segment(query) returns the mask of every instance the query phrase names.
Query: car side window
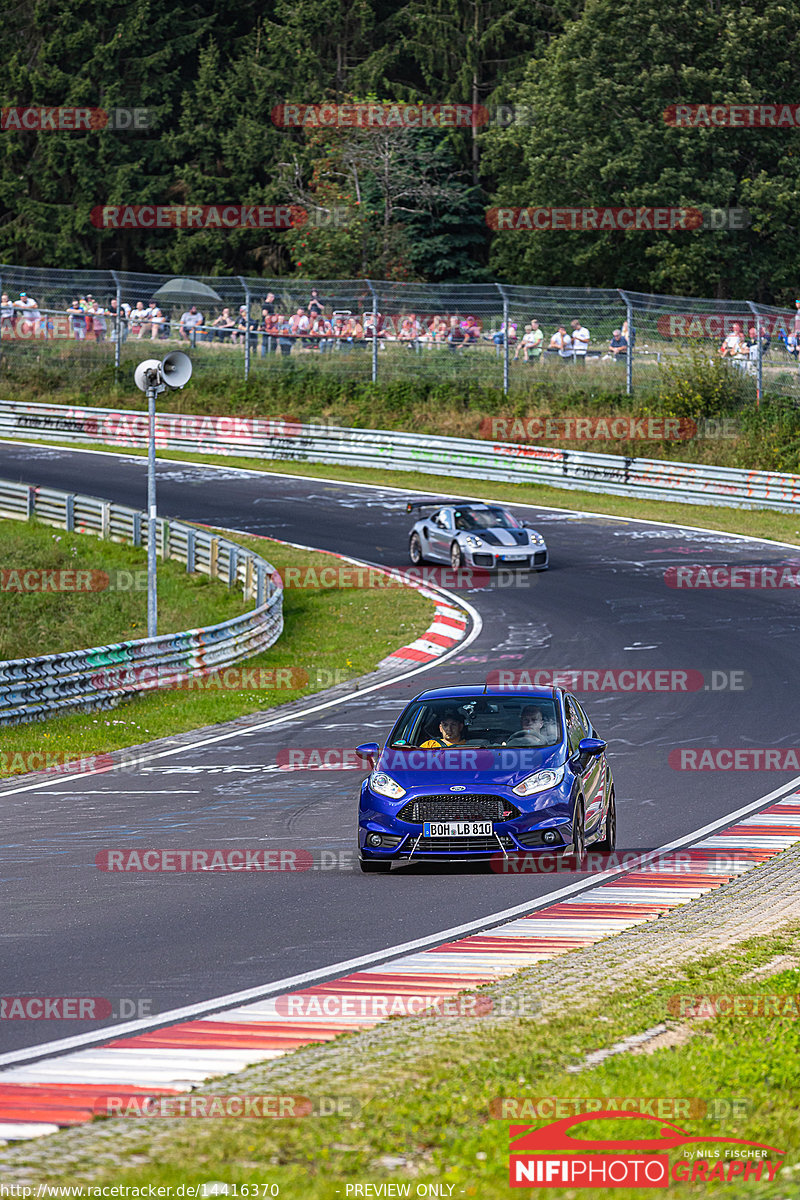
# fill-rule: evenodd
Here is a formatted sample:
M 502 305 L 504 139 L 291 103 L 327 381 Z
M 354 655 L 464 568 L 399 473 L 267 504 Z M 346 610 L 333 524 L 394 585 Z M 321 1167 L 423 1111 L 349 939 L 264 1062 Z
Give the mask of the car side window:
M 583 727 L 583 724 L 578 714 L 577 704 L 569 698 L 565 698 L 565 710 L 567 726 L 568 741 L 571 755 L 577 752 L 580 741 L 586 736 L 586 732 Z

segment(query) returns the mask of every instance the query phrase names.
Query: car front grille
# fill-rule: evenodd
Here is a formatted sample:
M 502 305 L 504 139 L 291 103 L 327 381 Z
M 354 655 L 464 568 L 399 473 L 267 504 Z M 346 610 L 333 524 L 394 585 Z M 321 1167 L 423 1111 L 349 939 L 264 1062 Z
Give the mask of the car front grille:
M 508 836 L 500 835 L 499 839 L 495 836 L 488 837 L 484 836 L 449 838 L 440 837 L 434 838 L 420 838 L 416 845 L 411 841 L 406 845 L 405 849 L 410 852 L 413 847 L 413 857 L 420 853 L 437 854 L 468 853 L 502 853 L 501 844 L 505 849 L 516 848 L 513 840 Z
M 537 566 L 545 563 L 547 558 L 547 551 L 537 551 L 533 557 L 533 564 Z
M 421 824 L 425 821 L 444 821 L 480 820 L 496 822 L 511 820 L 520 815 L 518 808 L 501 797 L 466 793 L 461 795 L 446 794 L 422 797 L 408 802 L 397 814 L 399 819 L 414 824 Z

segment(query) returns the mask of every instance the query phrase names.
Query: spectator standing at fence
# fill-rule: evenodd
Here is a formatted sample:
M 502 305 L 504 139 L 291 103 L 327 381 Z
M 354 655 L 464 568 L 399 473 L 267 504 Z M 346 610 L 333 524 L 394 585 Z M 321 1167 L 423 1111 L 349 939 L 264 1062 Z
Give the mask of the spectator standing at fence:
M 86 335 L 86 316 L 84 310 L 77 299 L 73 299 L 66 312 L 70 322 L 70 326 L 74 340 L 84 340 Z
M 795 338 L 797 339 L 800 334 L 800 298 L 795 300 L 796 311 L 794 321 L 794 328 Z
M 86 297 L 80 297 L 80 301 L 86 318 L 86 332 L 87 340 L 93 333 L 93 311 L 95 302 L 93 295 L 87 294 Z
M 137 340 L 141 340 L 147 330 L 152 331 L 152 325 L 153 305 L 147 305 L 146 308 L 143 304 L 142 307 L 137 313 L 139 327 L 139 331 L 137 335 Z
M 515 350 L 513 358 L 516 362 L 521 352 L 523 356 L 523 361 L 528 362 L 528 350 L 531 342 L 533 330 L 532 324 L 529 323 L 524 326 L 524 332 L 521 340 Z
M 272 335 L 274 326 L 273 319 L 275 315 L 275 309 L 274 305 L 275 299 L 273 292 L 269 292 L 264 300 L 261 313 L 264 333 L 262 333 L 260 353 L 261 357 L 265 357 L 267 353 L 272 353 L 276 350 L 275 339 Z
M 13 330 L 15 322 L 15 309 L 7 293 L 3 293 L 0 297 L 0 331 L 8 329 Z
M 277 340 L 279 349 L 282 356 L 287 356 L 291 355 L 294 340 L 291 333 L 291 328 L 290 321 L 284 314 L 280 314 L 277 318 L 277 322 L 278 336 Z
M 590 341 L 590 334 L 588 329 L 577 319 L 573 319 L 571 323 L 572 332 L 573 354 L 573 360 L 585 367 L 586 356 Z
M 626 341 L 632 351 L 635 344 L 635 330 L 631 333 L 628 320 L 627 319 L 622 323 L 621 335 Z
M 310 299 L 306 310 L 310 318 L 323 315 L 324 309 L 322 301 L 320 300 L 318 290 L 315 288 L 311 290 Z
M 248 313 L 246 304 L 239 307 L 235 326 L 231 338 L 232 344 L 237 344 L 241 338 L 243 344 L 247 334 L 248 324 Z
M 131 306 L 124 302 L 119 307 L 115 296 L 110 302 L 110 314 L 114 319 L 113 329 L 116 330 L 118 324 L 120 329 L 120 342 L 126 341 L 128 333 L 128 323 L 131 312 Z
M 192 305 L 189 310 L 183 313 L 180 319 L 179 334 L 180 339 L 184 341 L 192 341 L 192 332 L 204 323 L 203 314 L 198 311 L 196 305 Z
M 514 359 L 517 360 L 521 348 L 523 353 L 523 361 L 535 365 L 540 361 L 543 348 L 543 334 L 536 319 L 532 319 L 531 323 L 525 326 L 525 332 L 520 344 L 515 351 Z
M 15 303 L 15 308 L 20 311 L 23 324 L 27 323 L 31 324 L 34 337 L 38 336 L 41 322 L 41 315 L 37 303 L 33 298 L 28 296 L 26 292 L 22 291 L 19 298 Z
M 92 322 L 92 331 L 96 342 L 104 342 L 107 330 L 106 310 L 94 300 L 91 310 Z
M 303 308 L 298 308 L 295 314 L 290 318 L 289 327 L 290 332 L 295 339 L 301 338 L 304 346 L 309 346 L 308 334 L 310 327 L 309 317 Z
M 552 336 L 550 340 L 550 349 L 558 350 L 558 354 L 563 363 L 572 362 L 572 337 L 567 333 L 565 325 L 561 324 Z

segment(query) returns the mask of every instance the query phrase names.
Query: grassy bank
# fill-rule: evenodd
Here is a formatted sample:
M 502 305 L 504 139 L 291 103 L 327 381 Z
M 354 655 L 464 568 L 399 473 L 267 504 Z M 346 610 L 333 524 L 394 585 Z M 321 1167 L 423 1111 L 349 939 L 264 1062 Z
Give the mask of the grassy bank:
M 758 469 L 790 471 L 800 470 L 800 408 L 791 393 L 797 379 L 791 371 L 784 372 L 786 392 L 773 391 L 756 407 L 753 379 L 702 353 L 647 370 L 647 382 L 632 398 L 625 395 L 624 371 L 612 363 L 592 364 L 583 371 L 550 363 L 535 369 L 521 362 L 513 365 L 509 395 L 503 396 L 501 380 L 460 368 L 454 372 L 447 356 L 435 369 L 424 368 L 402 378 L 389 371 L 373 386 L 366 355 L 349 374 L 320 368 L 324 364 L 299 357 L 265 367 L 256 358 L 249 382 L 242 380 L 239 356 L 197 350 L 195 374 L 188 388 L 158 397 L 161 411 L 289 418 L 362 428 L 377 428 L 495 440 L 522 441 L 594 451 Z M 132 386 L 130 367 L 146 351 L 127 345 L 122 382 L 116 385 L 112 366 L 83 364 L 68 345 L 59 358 L 27 362 L 11 354 L 0 377 L 0 400 L 143 409 L 143 396 Z M 565 422 L 588 418 L 680 421 L 678 436 L 662 436 L 656 425 L 651 437 L 646 426 L 623 431 L 623 436 L 606 436 L 603 430 L 581 430 Z M 556 424 L 547 432 L 547 419 Z
M 131 700 L 109 712 L 79 713 L 3 730 L 0 775 L 16 774 L 26 769 L 24 755 L 43 750 L 76 759 L 116 750 L 271 708 L 372 670 L 382 658 L 426 629 L 434 605 L 407 588 L 361 589 L 347 587 L 316 589 L 287 588 L 284 594 L 284 632 L 274 647 L 248 660 L 240 688 L 230 689 L 213 685 L 203 690 L 164 691 Z M 47 608 L 48 617 L 41 616 L 42 627 L 52 632 L 60 650 L 102 644 L 146 635 L 145 592 L 124 598 L 134 607 L 125 610 L 128 625 L 120 632 L 121 613 L 100 594 L 71 596 L 69 638 L 58 624 L 63 596 L 25 595 L 27 617 L 18 612 L 15 619 L 3 605 L 5 648 L 22 644 L 39 654 L 34 634 L 21 626 L 35 621 L 39 604 Z M 160 608 L 171 594 L 169 625 L 172 631 L 218 621 L 244 610 L 241 595 L 203 577 L 188 576 L 177 564 L 159 563 L 160 628 L 167 629 L 166 615 Z M 50 548 L 52 530 L 36 529 L 29 550 L 29 566 L 37 566 L 36 549 L 51 559 L 65 551 L 71 566 L 79 558 L 70 554 L 73 543 L 93 566 L 108 570 L 107 551 L 115 562 L 122 554 L 129 570 L 143 568 L 145 554 L 92 538 L 62 534 L 57 553 Z M 268 558 L 282 576 L 289 567 L 318 570 L 338 560 L 324 553 L 300 551 L 266 539 L 234 535 L 230 539 Z M 85 628 L 81 623 L 81 604 L 96 604 L 95 623 Z M 275 673 L 259 677 L 268 687 L 253 688 L 251 671 L 260 668 Z M 18 523 L 8 522 L 12 533 Z

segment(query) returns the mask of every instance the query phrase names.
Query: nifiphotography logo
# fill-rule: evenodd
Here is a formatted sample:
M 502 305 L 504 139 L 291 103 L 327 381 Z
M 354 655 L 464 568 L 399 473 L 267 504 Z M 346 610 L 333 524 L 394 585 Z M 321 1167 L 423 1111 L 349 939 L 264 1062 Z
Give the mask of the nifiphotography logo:
M 694 1135 L 671 1123 L 639 1112 L 600 1111 L 565 1118 L 540 1128 L 524 1125 L 510 1125 L 510 1187 L 522 1187 L 667 1188 L 671 1182 L 746 1182 L 773 1181 L 783 1164 L 782 1160 L 772 1161 L 770 1155 L 782 1156 L 786 1152 L 773 1146 L 735 1138 Z M 651 1122 L 652 1136 L 615 1140 L 595 1140 L 570 1134 L 571 1127 L 591 1121 L 627 1119 Z M 680 1149 L 695 1144 L 698 1149 L 686 1150 L 671 1164 L 668 1151 Z

